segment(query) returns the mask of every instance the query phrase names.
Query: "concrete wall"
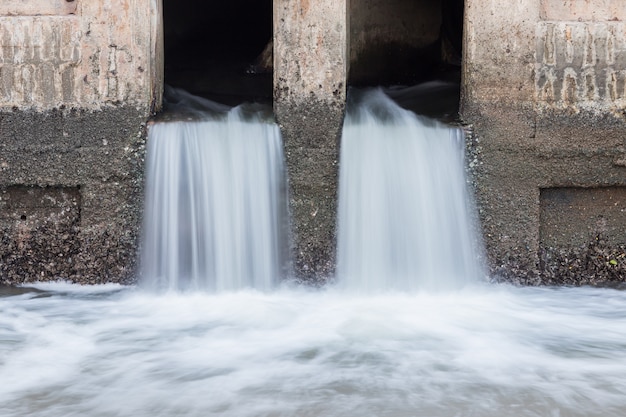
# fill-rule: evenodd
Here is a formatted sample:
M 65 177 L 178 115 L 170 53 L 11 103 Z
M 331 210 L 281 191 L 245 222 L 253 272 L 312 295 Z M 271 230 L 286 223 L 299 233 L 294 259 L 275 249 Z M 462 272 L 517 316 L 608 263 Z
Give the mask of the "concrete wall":
M 505 5 L 489 0 L 466 0 L 462 111 L 465 121 L 472 125 L 473 134 L 468 145 L 469 165 L 475 187 L 492 272 L 504 279 L 525 283 L 597 282 L 626 276 L 626 236 L 623 232 L 626 192 L 626 14 L 620 0 L 512 0 Z M 160 103 L 163 59 L 160 0 L 4 0 L 0 6 L 0 281 L 16 283 L 24 280 L 66 278 L 82 282 L 128 281 L 134 278 L 141 207 L 145 122 Z M 418 50 L 437 38 L 442 1 L 374 0 L 274 0 L 274 109 L 284 136 L 290 187 L 290 207 L 293 215 L 295 270 L 301 278 L 326 280 L 334 271 L 338 150 L 350 64 L 355 82 L 386 82 L 367 62 L 393 62 L 388 56 L 370 60 L 379 45 L 407 44 Z
M 335 230 L 337 199 L 338 149 L 346 95 L 348 48 L 347 0 L 290 1 L 286 0 L 274 0 L 274 110 L 283 134 L 290 188 L 290 206 L 293 222 L 294 241 L 293 245 L 294 265 L 298 276 L 310 280 L 324 280 L 333 274 L 335 263 Z
M 0 6 L 0 224 L 2 247 L 0 251 L 0 282 L 18 283 L 25 280 L 65 278 L 83 282 L 124 281 L 133 280 L 142 198 L 143 154 L 147 118 L 160 101 L 162 62 L 159 34 L 159 3 L 155 0 L 109 0 L 97 1 L 75 0 L 4 0 Z
M 565 2 L 514 0 L 505 7 L 488 0 L 471 0 L 466 2 L 465 46 L 464 51 L 463 118 L 474 127 L 470 164 L 476 186 L 481 218 L 492 270 L 503 278 L 529 284 L 544 283 L 594 283 L 624 275 L 623 255 L 626 238 L 623 221 L 626 137 L 626 31 L 624 9 L 615 1 L 569 0 Z
M 152 21 L 158 18 L 154 10 L 156 0 L 112 0 L 95 2 L 80 0 L 69 2 L 65 0 L 25 0 L 4 2 L 0 6 L 0 61 L 2 71 L 0 81 L 0 107 L 13 107 L 43 110 L 64 106 L 98 109 L 105 105 L 125 104 L 145 107 L 158 92 L 158 88 L 151 85 L 157 63 L 151 61 L 156 40 L 151 27 Z

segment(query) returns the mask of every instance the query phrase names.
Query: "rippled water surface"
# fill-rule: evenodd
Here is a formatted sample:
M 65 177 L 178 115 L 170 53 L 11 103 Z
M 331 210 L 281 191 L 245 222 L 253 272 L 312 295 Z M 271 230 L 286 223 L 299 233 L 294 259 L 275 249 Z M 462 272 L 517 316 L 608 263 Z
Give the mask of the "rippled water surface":
M 284 289 L 271 293 L 244 292 L 216 295 L 199 294 L 154 296 L 135 289 L 112 286 L 80 287 L 54 283 L 26 291 L 4 291 L 0 303 L 0 416 L 9 416 L 299 416 L 603 416 L 626 416 L 626 292 L 607 289 L 541 289 L 498 287 L 480 287 L 447 294 L 383 294 L 358 297 L 333 288 L 320 291 Z

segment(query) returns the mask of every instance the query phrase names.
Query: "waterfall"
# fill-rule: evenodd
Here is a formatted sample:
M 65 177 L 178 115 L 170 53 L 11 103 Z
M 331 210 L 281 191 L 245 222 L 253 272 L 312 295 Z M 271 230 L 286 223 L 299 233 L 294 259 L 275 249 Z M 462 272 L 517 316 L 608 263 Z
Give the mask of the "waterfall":
M 464 135 L 461 129 L 419 116 L 398 106 L 380 88 L 363 92 L 353 92 L 348 107 L 341 143 L 338 227 L 338 279 L 342 285 L 352 290 L 368 292 L 390 289 L 402 291 L 452 289 L 461 287 L 485 275 L 479 259 L 482 252 L 473 217 L 474 208 L 466 184 L 464 157 Z
M 229 110 L 212 104 L 212 111 L 191 110 L 196 120 L 200 113 L 200 120 L 157 122 L 150 127 L 147 148 L 144 232 L 141 262 L 142 282 L 149 287 L 172 290 L 185 289 L 213 291 L 224 291 L 251 288 L 262 290 L 272 289 L 282 274 L 286 258 L 286 219 L 285 178 L 281 139 L 278 126 L 260 111 L 239 106 Z

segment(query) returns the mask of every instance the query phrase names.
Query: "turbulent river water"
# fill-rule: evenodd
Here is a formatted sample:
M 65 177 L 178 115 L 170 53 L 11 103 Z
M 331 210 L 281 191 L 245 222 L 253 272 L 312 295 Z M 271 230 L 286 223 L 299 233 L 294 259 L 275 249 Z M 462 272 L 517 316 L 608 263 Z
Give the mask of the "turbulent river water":
M 626 292 L 609 289 L 581 288 L 524 288 L 479 285 L 443 294 L 423 292 L 405 293 L 382 292 L 363 296 L 332 287 L 316 291 L 285 287 L 269 293 L 246 291 L 218 294 L 148 294 L 139 289 L 114 286 L 82 287 L 56 283 L 3 292 L 0 302 L 0 411 L 1 417 L 141 416 L 478 416 L 510 417 L 528 416 L 626 416 Z

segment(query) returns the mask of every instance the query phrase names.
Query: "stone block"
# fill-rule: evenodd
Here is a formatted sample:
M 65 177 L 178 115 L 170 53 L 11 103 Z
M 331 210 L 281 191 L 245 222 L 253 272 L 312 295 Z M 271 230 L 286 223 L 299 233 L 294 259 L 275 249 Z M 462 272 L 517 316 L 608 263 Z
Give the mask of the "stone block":
M 9 16 L 31 16 L 54 15 L 68 15 L 77 13 L 78 0 L 3 0 L 0 4 L 0 15 Z
M 20 222 L 31 225 L 49 221 L 80 224 L 81 200 L 80 187 L 44 187 L 19 185 L 0 188 L 0 223 L 5 226 L 13 226 Z
M 626 106 L 626 24 L 619 22 L 597 23 L 562 22 L 540 22 L 537 26 L 537 36 L 535 81 L 537 101 L 543 106 L 551 106 L 561 108 L 585 108 L 605 110 L 619 109 Z
M 626 9 L 623 0 L 564 0 L 560 1 L 550 0 L 541 0 L 541 16 L 544 20 L 567 21 L 621 21 L 626 20 Z
M 626 234 L 623 229 L 626 222 L 626 187 L 618 187 L 582 188 L 571 187 L 542 189 L 540 195 L 540 244 L 541 248 L 574 247 L 584 245 L 594 240 L 599 234 L 605 242 L 612 245 L 621 245 L 626 244 Z

